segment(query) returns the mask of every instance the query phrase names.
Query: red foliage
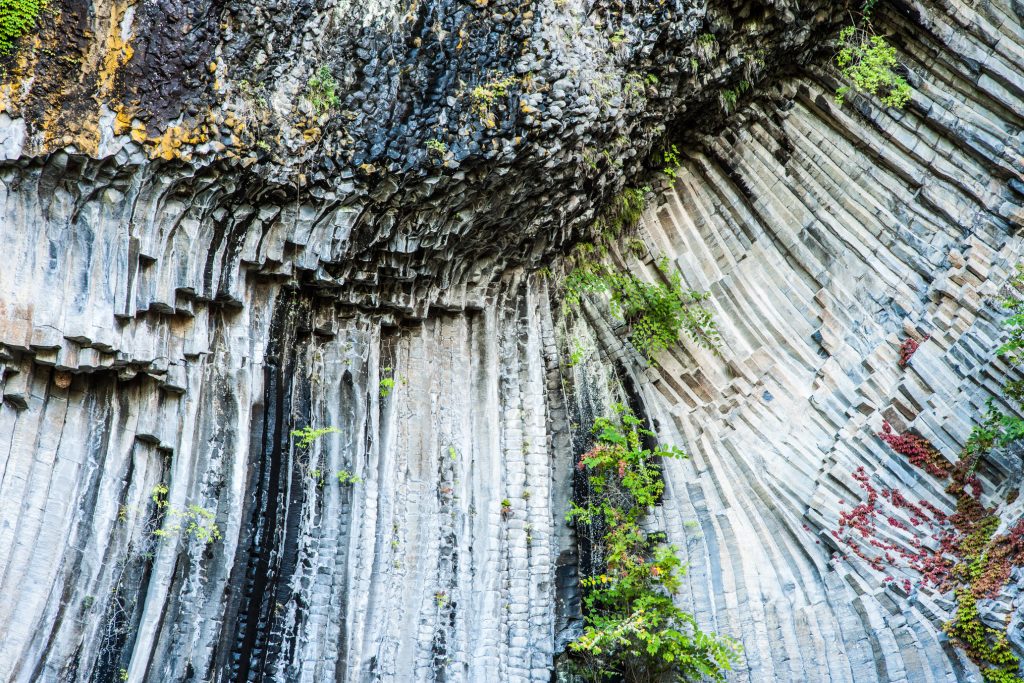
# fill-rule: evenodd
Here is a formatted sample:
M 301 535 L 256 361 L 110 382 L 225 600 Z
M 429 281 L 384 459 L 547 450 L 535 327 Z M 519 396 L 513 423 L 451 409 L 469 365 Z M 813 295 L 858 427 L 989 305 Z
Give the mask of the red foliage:
M 1000 522 L 994 508 L 987 508 L 981 501 L 982 483 L 973 473 L 973 461 L 964 458 L 953 468 L 923 437 L 895 434 L 886 421 L 879 436 L 896 452 L 906 456 L 912 464 L 939 479 L 951 479 L 945 491 L 956 497 L 957 510 L 949 515 L 928 501 L 921 500 L 915 505 L 899 489 L 875 488 L 862 466 L 851 475 L 866 495 L 866 500 L 840 514 L 838 527 L 831 535 L 876 571 L 881 572 L 888 568 L 912 572 L 918 576 L 920 585 L 931 585 L 942 591 L 968 585 L 976 598 L 996 597 L 1008 580 L 1014 566 L 1024 566 L 1024 519 L 1017 522 L 1007 533 L 992 537 Z M 898 583 L 908 595 L 913 585 L 909 578 L 904 578 Z M 898 582 L 890 573 L 883 583 Z M 878 518 L 885 520 L 885 526 L 879 527 Z
M 600 444 L 596 445 L 590 450 L 580 456 L 580 459 L 577 464 L 577 469 L 581 472 L 587 465 L 586 461 L 589 459 L 599 457 L 605 449 L 604 445 Z
M 893 432 L 890 424 L 885 420 L 882 431 L 877 434 L 883 440 L 897 453 L 907 456 L 912 465 L 925 470 L 930 474 L 940 479 L 949 477 L 950 465 L 926 439 L 912 434 L 897 434 Z
M 900 368 L 907 367 L 914 353 L 919 349 L 921 342 L 909 337 L 901 341 L 900 350 L 900 356 L 898 364 Z M 926 336 L 922 341 L 926 341 L 930 337 Z

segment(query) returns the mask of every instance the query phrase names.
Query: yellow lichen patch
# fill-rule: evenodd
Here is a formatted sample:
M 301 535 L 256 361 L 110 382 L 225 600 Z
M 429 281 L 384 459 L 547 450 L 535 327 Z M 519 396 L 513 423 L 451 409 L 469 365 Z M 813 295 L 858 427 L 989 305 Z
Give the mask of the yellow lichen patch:
M 84 31 L 77 23 L 66 24 L 68 15 L 54 12 L 29 44 L 19 51 L 18 64 L 11 72 L 12 84 L 0 90 L 0 100 L 4 109 L 16 107 L 29 100 L 45 100 L 46 107 L 38 108 L 29 124 L 32 131 L 25 152 L 31 154 L 46 153 L 58 148 L 72 147 L 87 154 L 96 154 L 100 151 L 101 127 L 112 124 L 117 134 L 130 132 L 130 116 L 121 110 L 119 103 L 112 101 L 117 74 L 131 58 L 129 9 L 136 0 L 94 0 L 89 25 Z M 83 43 L 69 37 L 82 35 L 90 39 Z M 110 110 L 115 112 L 115 120 L 102 119 Z
M 167 160 L 178 158 L 191 158 L 191 152 L 181 149 L 183 145 L 196 145 L 206 141 L 207 137 L 197 128 L 191 129 L 176 125 L 168 127 L 159 137 L 148 139 L 152 146 L 148 151 L 151 158 L 161 158 Z
M 38 36 L 32 36 L 32 49 L 19 50 L 15 57 L 15 64 L 5 72 L 0 72 L 4 82 L 0 87 L 0 112 L 10 112 L 16 110 L 31 91 L 32 80 L 31 75 L 37 61 L 37 52 L 42 44 Z
M 133 49 L 130 43 L 131 36 L 128 27 L 124 26 L 126 14 L 131 3 L 115 0 L 109 8 L 109 14 L 96 15 L 96 33 L 104 38 L 97 71 L 98 93 L 100 97 L 108 97 L 113 90 L 115 78 L 118 72 L 132 57 Z
M 115 108 L 116 115 L 113 124 L 113 131 L 115 135 L 123 135 L 129 133 L 132 129 L 132 117 L 131 112 L 127 111 L 123 105 L 118 104 Z

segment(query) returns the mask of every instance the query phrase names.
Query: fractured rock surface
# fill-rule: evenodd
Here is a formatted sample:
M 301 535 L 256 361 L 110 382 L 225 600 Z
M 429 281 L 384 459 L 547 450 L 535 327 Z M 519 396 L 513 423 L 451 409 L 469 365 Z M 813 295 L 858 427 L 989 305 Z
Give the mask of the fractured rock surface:
M 221 101 L 200 76 L 229 28 L 247 47 L 217 59 L 278 75 L 253 81 L 298 90 L 308 68 L 280 45 L 303 34 L 285 24 L 259 37 L 264 19 L 198 20 L 176 63 L 151 56 L 173 33 L 135 35 L 123 9 L 94 5 L 81 21 L 107 16 L 145 59 L 136 63 L 108 38 L 108 50 L 127 59 L 108 87 L 149 114 L 135 140 L 99 111 L 94 133 L 32 118 L 33 94 L 7 106 L 8 162 L 0 171 L 4 263 L 0 280 L 0 681 L 281 681 L 549 681 L 557 655 L 579 629 L 576 542 L 565 522 L 573 467 L 589 422 L 614 400 L 630 400 L 692 458 L 668 464 L 666 500 L 650 523 L 683 549 L 691 568 L 679 600 L 706 628 L 739 637 L 746 653 L 730 681 L 968 681 L 981 676 L 940 632 L 952 603 L 925 588 L 905 597 L 856 559 L 836 559 L 830 534 L 844 503 L 860 495 L 849 474 L 862 465 L 875 480 L 949 507 L 949 497 L 875 437 L 883 419 L 920 433 L 953 457 L 989 398 L 1016 372 L 992 355 L 1000 339 L 998 293 L 1021 258 L 1024 186 L 1024 30 L 1019 5 L 1001 0 L 980 4 L 919 2 L 889 7 L 878 17 L 912 73 L 915 101 L 901 113 L 856 96 L 841 111 L 831 101 L 836 83 L 822 58 L 773 77 L 722 131 L 693 128 L 678 177 L 638 227 L 648 256 L 613 253 L 619 263 L 654 278 L 657 258 L 668 256 L 691 287 L 708 290 L 727 346 L 720 358 L 684 343 L 646 367 L 600 299 L 567 315 L 555 279 L 529 270 L 583 231 L 596 201 L 640 172 L 640 161 L 597 171 L 594 192 L 556 149 L 548 178 L 529 154 L 561 139 L 567 151 L 594 132 L 557 130 L 530 140 L 530 153 L 452 153 L 432 195 L 430 172 L 399 168 L 357 181 L 354 167 L 413 149 L 396 138 L 322 168 L 317 153 L 282 133 L 277 161 L 238 146 L 234 161 L 207 140 L 171 160 L 146 141 L 179 115 L 152 105 L 152 98 L 206 107 Z M 744 70 L 734 62 L 742 44 L 714 16 L 748 17 L 778 51 L 815 37 L 793 30 L 796 2 L 714 8 L 683 7 L 668 24 L 687 35 L 647 41 L 671 52 L 708 27 L 718 30 L 724 55 L 708 67 L 723 87 Z M 711 91 L 681 97 L 684 80 L 661 74 L 668 91 L 649 115 L 669 127 L 689 121 L 680 103 L 724 121 Z M 159 484 L 171 509 L 211 511 L 223 537 L 209 545 L 186 529 L 160 539 Z M 1011 452 L 980 471 L 993 496 L 1020 486 L 1020 458 Z M 518 132 L 508 112 L 496 117 L 498 129 L 440 107 L 477 131 L 468 139 L 506 142 Z M 1011 641 L 1019 643 L 1015 580 L 990 610 L 1011 619 Z M 308 449 L 297 449 L 288 432 L 307 425 L 337 427 Z M 556 78 L 541 119 L 585 126 L 595 113 L 551 114 Z M 900 340 L 928 336 L 906 369 L 897 365 Z M 155 61 L 160 73 L 184 72 L 180 81 L 140 81 L 140 66 Z M 372 110 L 348 134 L 356 147 L 374 137 Z M 467 9 L 424 3 L 442 25 Z M 359 25 L 375 27 L 396 8 L 373 7 Z M 530 41 L 556 35 L 514 15 Z M 177 7 L 156 2 L 130 9 L 136 19 Z M 346 99 L 369 87 L 355 76 L 341 79 Z M 456 68 L 436 57 L 415 76 Z M 309 27 L 329 9 L 302 5 Z M 613 121 L 599 132 L 612 140 L 629 128 Z M 587 351 L 579 364 L 566 358 L 574 343 Z M 836 20 L 824 10 L 810 13 L 823 28 Z M 494 62 L 469 71 L 483 84 Z M 639 50 L 623 18 L 625 50 Z M 622 80 L 628 67 L 613 61 L 606 70 Z M 335 6 L 328 12 L 346 18 L 360 8 Z M 418 141 L 431 124 L 412 117 Z M 348 47 L 323 48 L 343 63 Z M 341 485 L 339 470 L 362 480 Z M 540 50 L 508 55 L 508 65 Z

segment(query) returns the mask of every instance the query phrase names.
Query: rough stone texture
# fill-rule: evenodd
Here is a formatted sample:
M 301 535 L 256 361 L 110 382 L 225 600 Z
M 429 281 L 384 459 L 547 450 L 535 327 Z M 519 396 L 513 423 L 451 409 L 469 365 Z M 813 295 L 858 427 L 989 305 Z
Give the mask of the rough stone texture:
M 692 457 L 668 467 L 666 500 L 651 523 L 683 548 L 692 568 L 680 600 L 706 627 L 740 637 L 747 653 L 735 681 L 966 681 L 980 677 L 940 634 L 951 601 L 923 589 L 906 599 L 860 563 L 833 561 L 830 535 L 843 500 L 857 499 L 850 472 L 863 464 L 875 479 L 949 506 L 947 496 L 874 437 L 883 418 L 916 429 L 953 456 L 990 395 L 1014 372 L 992 355 L 1000 334 L 995 296 L 1021 257 L 1024 189 L 1024 33 L 1019 5 L 1001 0 L 975 5 L 929 1 L 890 6 L 879 18 L 912 72 L 916 98 L 905 113 L 889 112 L 860 97 L 840 111 L 830 102 L 835 83 L 822 61 L 779 74 L 784 51 L 820 37 L 834 15 L 785 2 L 674 7 L 665 28 L 623 28 L 626 54 L 597 65 L 617 27 L 576 5 L 541 5 L 531 27 L 519 12 L 508 28 L 529 46 L 491 55 L 490 31 L 467 54 L 468 83 L 486 82 L 492 69 L 547 54 L 532 70 L 552 84 L 524 150 L 500 150 L 528 123 L 513 121 L 527 95 L 514 95 L 493 131 L 445 98 L 407 117 L 405 138 L 380 118 L 424 87 L 376 100 L 354 127 L 305 140 L 284 126 L 317 53 L 340 69 L 346 103 L 400 75 L 369 46 L 402 36 L 396 63 L 417 65 L 409 76 L 461 78 L 453 51 L 422 54 L 413 48 L 396 7 L 298 4 L 285 10 L 220 3 L 218 22 L 186 3 L 67 6 L 50 34 L 71 21 L 104 23 L 106 43 L 65 41 L 58 49 L 92 55 L 101 98 L 89 104 L 56 77 L 57 60 L 22 54 L 18 73 L 38 75 L 29 95 L 9 90 L 0 130 L 9 161 L 0 171 L 4 263 L 0 281 L 0 680 L 13 681 L 147 681 L 549 681 L 555 656 L 579 626 L 575 540 L 563 520 L 587 423 L 614 399 L 628 399 Z M 642 152 L 660 135 L 655 120 L 685 141 L 683 170 L 638 228 L 650 257 L 612 256 L 654 278 L 653 260 L 667 255 L 694 288 L 709 289 L 727 347 L 720 358 L 683 344 L 646 368 L 600 300 L 567 317 L 554 281 L 522 266 L 550 261 L 555 246 L 580 236 L 599 201 L 641 170 L 641 158 L 587 172 L 581 150 L 635 132 Z M 603 119 L 584 105 L 557 114 L 557 59 L 577 59 L 577 76 L 610 73 L 616 93 L 627 73 L 660 64 L 636 45 L 653 45 L 688 64 L 694 37 L 710 27 L 728 46 L 696 75 L 658 71 L 664 93 Z M 182 110 L 212 108 L 223 116 L 243 65 L 273 109 L 257 130 L 281 132 L 265 156 L 242 138 L 171 145 Z M 678 127 L 724 118 L 714 98 L 747 69 L 739 53 L 759 42 L 771 53 L 757 98 L 713 135 Z M 164 481 L 172 505 L 213 510 L 224 537 L 207 547 L 186 533 L 157 540 L 152 488 Z M 413 154 L 441 114 L 474 130 L 441 161 Z M 493 10 L 439 2 L 416 5 L 421 50 L 428 24 Z M 1011 452 L 981 470 L 991 492 L 1019 487 L 1019 458 Z M 338 426 L 308 452 L 295 450 L 288 432 L 305 424 Z M 906 370 L 897 366 L 899 340 L 930 334 Z M 1017 589 L 1013 585 L 988 611 L 1012 615 L 1018 644 Z M 412 165 L 358 175 L 358 164 L 384 165 L 390 150 Z M 536 47 L 585 15 L 561 49 Z M 352 156 L 321 149 L 351 135 Z M 332 480 L 341 468 L 364 479 L 349 487 Z M 579 342 L 589 353 L 570 368 L 567 349 Z M 223 90 L 204 80 L 212 54 Z M 349 21 L 363 32 L 330 30 Z M 1019 518 L 1023 500 L 1003 513 Z M 649 16 L 639 4 L 624 16 Z

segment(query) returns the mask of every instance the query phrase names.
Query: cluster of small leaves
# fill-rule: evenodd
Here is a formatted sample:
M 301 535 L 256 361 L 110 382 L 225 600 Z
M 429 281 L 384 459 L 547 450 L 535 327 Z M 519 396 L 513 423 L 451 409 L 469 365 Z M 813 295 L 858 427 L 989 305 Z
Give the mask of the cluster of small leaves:
M 475 87 L 470 94 L 473 111 L 477 114 L 484 125 L 489 128 L 493 128 L 496 124 L 495 116 L 491 108 L 497 99 L 508 95 L 512 87 L 520 82 L 516 76 L 511 75 L 504 78 L 495 79 Z
M 350 471 L 345 469 L 341 469 L 336 472 L 335 475 L 340 485 L 349 485 L 361 483 L 362 479 Z
M 1011 314 L 1002 322 L 1009 332 L 1009 339 L 997 349 L 997 353 L 1004 356 L 1015 365 L 1020 365 L 1024 359 L 1024 301 L 1017 292 L 1024 290 L 1024 266 L 1018 265 L 1016 269 L 1016 275 L 1010 280 L 1009 284 L 1013 291 L 1003 299 L 1002 306 Z
M 904 77 L 898 74 L 896 70 L 899 66 L 895 50 L 883 37 L 856 26 L 848 26 L 841 31 L 839 36 L 841 47 L 835 59 L 841 74 L 850 84 L 837 89 L 835 101 L 841 107 L 847 94 L 851 89 L 877 96 L 884 105 L 901 110 L 911 99 L 912 89 Z
M 750 82 L 746 80 L 741 80 L 735 89 L 724 89 L 720 94 L 723 108 L 726 113 L 733 112 L 736 108 L 737 102 L 742 95 L 750 90 L 752 86 Z
M 981 669 L 983 680 L 987 683 L 1022 683 L 1023 679 L 1019 675 L 1019 658 L 1011 651 L 1005 632 L 985 625 L 982 621 L 977 606 L 977 599 L 971 590 L 964 588 L 956 591 L 955 595 L 958 608 L 954 619 L 946 624 L 945 629 L 947 634 L 968 653 L 973 660 L 984 663 Z
M 46 0 L 0 0 L 0 56 L 6 55 L 14 51 L 20 38 L 34 30 L 38 16 L 46 5 Z
M 710 310 L 702 304 L 708 299 L 709 294 L 684 289 L 680 272 L 670 270 L 667 259 L 662 259 L 657 266 L 664 280 L 654 283 L 647 283 L 631 273 L 618 272 L 604 265 L 593 265 L 580 267 L 571 272 L 566 281 L 566 304 L 577 307 L 584 293 L 608 293 L 612 312 L 628 324 L 630 340 L 636 349 L 650 360 L 659 352 L 677 344 L 683 330 L 700 346 L 717 353 L 721 345 L 719 332 Z
M 153 535 L 159 538 L 164 538 L 182 534 L 193 537 L 203 543 L 208 544 L 219 540 L 222 536 L 220 529 L 214 521 L 216 514 L 198 505 L 192 504 L 183 510 L 170 506 L 167 500 L 168 488 L 165 484 L 159 484 L 151 491 L 151 497 L 157 509 L 163 516 L 164 523 L 162 527 L 153 531 Z
M 981 424 L 975 426 L 968 441 L 966 452 L 975 457 L 992 448 L 1003 447 L 1024 438 L 1024 419 L 1004 413 L 997 408 L 994 401 L 990 399 L 987 403 L 987 411 Z M 1018 265 L 1016 275 L 1009 281 L 1010 293 L 1002 300 L 1002 305 L 1010 314 L 1003 322 L 1003 326 L 1009 331 L 1009 339 L 996 350 L 997 354 L 1002 355 L 1013 365 L 1018 366 L 1024 362 L 1024 301 L 1020 294 L 1024 289 L 1024 266 Z M 1007 399 L 1020 405 L 1024 399 L 1024 384 L 1020 381 L 1010 381 L 1004 387 L 1004 394 Z
M 296 439 L 296 446 L 301 449 L 308 449 L 320 438 L 331 433 L 340 433 L 341 429 L 331 426 L 315 429 L 308 425 L 300 429 L 291 431 L 291 435 Z M 340 485 L 353 485 L 363 482 L 362 478 L 351 471 L 346 469 L 341 469 L 335 472 L 335 477 Z M 325 478 L 325 473 L 319 469 L 315 468 L 309 470 L 309 474 L 315 479 L 320 487 L 324 486 Z
M 691 680 L 698 678 L 721 681 L 738 657 L 739 645 L 727 637 L 701 631 L 693 615 L 680 610 L 671 598 L 679 589 L 684 569 L 674 546 L 657 542 L 641 528 L 640 521 L 661 496 L 664 487 L 658 462 L 663 458 L 685 458 L 679 449 L 669 446 L 644 447 L 643 441 L 655 437 L 625 406 L 615 405 L 617 420 L 600 417 L 594 424 L 595 445 L 577 464 L 586 473 L 591 494 L 585 505 L 574 504 L 566 517 L 582 531 L 604 530 L 592 542 L 602 550 L 603 571 L 583 580 L 585 625 L 583 634 L 568 648 L 584 665 L 578 669 L 592 680 L 619 679 L 630 681 Z
M 641 217 L 646 207 L 646 196 L 653 189 L 649 186 L 641 187 L 628 187 L 610 201 L 603 211 L 595 220 L 593 226 L 594 232 L 597 236 L 598 244 L 595 249 L 606 255 L 608 246 L 620 240 L 626 233 L 634 228 Z
M 392 368 L 390 366 L 384 368 L 382 371 L 383 376 L 379 383 L 379 392 L 380 398 L 387 398 L 393 390 L 395 386 L 395 381 Z
M 447 151 L 447 145 L 438 138 L 428 139 L 426 143 L 426 147 L 428 151 L 439 156 L 444 156 Z
M 339 84 L 328 66 L 322 65 L 307 82 L 307 88 L 306 97 L 318 113 L 322 114 L 339 105 L 340 101 L 338 94 Z
M 674 181 L 677 179 L 679 170 L 681 166 L 681 156 L 677 146 L 673 144 L 662 152 L 663 173 Z
M 925 439 L 913 434 L 900 434 L 894 433 L 888 421 L 884 421 L 882 431 L 878 433 L 879 437 L 896 452 L 907 457 L 911 464 L 925 471 L 939 479 L 946 479 L 950 473 L 950 465 L 934 447 Z
M 328 427 L 315 429 L 307 425 L 307 426 L 291 432 L 292 436 L 297 439 L 296 446 L 301 449 L 307 449 L 316 441 L 327 434 L 341 432 L 338 428 L 332 426 Z
M 901 342 L 900 349 L 900 355 L 898 363 L 899 367 L 904 368 L 908 366 L 913 356 L 919 348 L 922 343 L 911 337 L 907 337 Z M 925 342 L 928 338 L 927 336 L 924 338 Z

